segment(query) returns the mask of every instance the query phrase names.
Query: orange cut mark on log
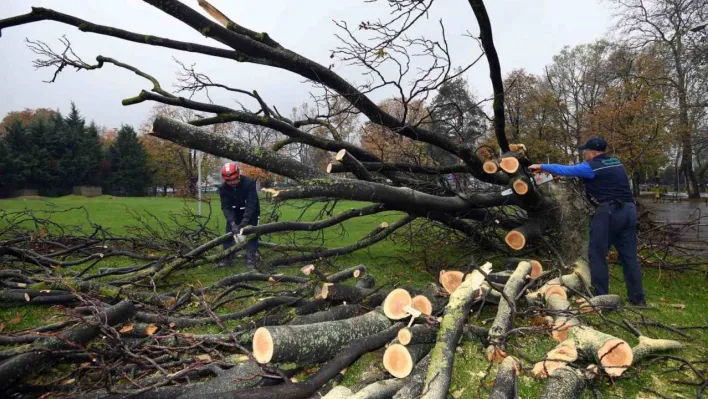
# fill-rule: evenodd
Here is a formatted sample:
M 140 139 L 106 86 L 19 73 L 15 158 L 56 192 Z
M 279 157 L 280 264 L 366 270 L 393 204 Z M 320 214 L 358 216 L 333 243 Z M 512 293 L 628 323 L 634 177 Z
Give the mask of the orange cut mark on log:
M 522 233 L 518 231 L 512 230 L 505 236 L 505 241 L 509 247 L 515 250 L 520 250 L 524 248 L 526 243 L 526 238 Z
M 516 173 L 519 168 L 520 164 L 518 160 L 514 157 L 504 157 L 499 163 L 499 165 L 501 169 L 508 173 Z
M 497 172 L 498 170 L 498 166 L 495 162 L 491 161 L 485 161 L 483 165 L 483 169 L 485 173 L 489 174 L 493 174 Z
M 433 308 L 432 304 L 428 298 L 422 295 L 418 295 L 412 298 L 412 307 L 417 310 L 428 316 L 432 314 Z
M 633 353 L 631 347 L 623 340 L 616 338 L 608 341 L 600 347 L 597 354 L 601 364 L 607 374 L 614 377 L 618 377 L 622 375 L 625 370 L 632 364 L 633 358 Z
M 274 352 L 274 345 L 272 337 L 269 331 L 263 327 L 259 327 L 254 334 L 252 345 L 253 345 L 253 354 L 256 361 L 262 364 L 268 363 L 272 359 Z
M 529 189 L 529 185 L 523 180 L 519 179 L 515 180 L 512 186 L 514 192 L 520 195 L 524 195 L 528 193 Z
M 530 277 L 532 278 L 536 278 L 540 276 L 543 272 L 543 267 L 541 263 L 539 261 L 535 260 L 531 260 L 529 261 L 530 263 L 532 268 L 531 269 Z
M 399 288 L 393 290 L 388 294 L 383 303 L 382 306 L 384 314 L 390 319 L 395 320 L 399 320 L 409 316 L 409 313 L 404 310 L 405 306 L 411 306 L 412 302 L 412 299 L 409 293 L 405 289 Z
M 386 349 L 383 358 L 383 364 L 385 369 L 396 378 L 404 378 L 411 374 L 413 367 L 413 360 L 407 348 L 400 344 L 393 344 Z
M 127 323 L 129 324 L 125 324 L 119 331 L 119 333 L 123 334 L 131 332 L 134 328 L 134 324 L 132 323 Z

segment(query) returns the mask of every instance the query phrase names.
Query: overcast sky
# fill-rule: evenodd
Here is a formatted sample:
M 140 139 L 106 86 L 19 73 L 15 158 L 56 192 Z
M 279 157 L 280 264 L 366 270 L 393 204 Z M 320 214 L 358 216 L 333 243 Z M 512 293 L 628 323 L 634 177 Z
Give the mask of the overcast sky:
M 258 91 L 268 103 L 276 105 L 282 113 L 307 100 L 311 87 L 300 77 L 289 72 L 123 41 L 105 36 L 80 32 L 77 28 L 52 21 L 46 21 L 4 29 L 0 41 L 0 116 L 15 110 L 44 107 L 66 111 L 72 99 L 87 119 L 107 127 L 116 127 L 123 123 L 138 125 L 146 118 L 152 105 L 145 103 L 127 107 L 121 106 L 121 100 L 151 87 L 147 81 L 125 70 L 110 66 L 94 71 L 65 70 L 53 84 L 42 83 L 52 78 L 53 70 L 33 69 L 34 54 L 26 47 L 25 38 L 43 41 L 57 49 L 61 48 L 58 38 L 64 35 L 72 42 L 74 49 L 85 61 L 93 63 L 98 54 L 133 65 L 158 78 L 165 89 L 172 91 L 176 68 L 173 57 L 187 64 L 195 63 L 198 70 L 229 86 Z M 611 10 L 598 0 L 492 0 L 485 2 L 493 25 L 495 42 L 504 74 L 518 67 L 538 74 L 566 44 L 572 46 L 594 41 L 606 35 L 611 24 Z M 373 4 L 358 0 L 263 0 L 257 1 L 233 0 L 211 0 L 212 4 L 238 23 L 256 31 L 265 31 L 284 46 L 325 65 L 330 65 L 330 50 L 339 44 L 334 35 L 339 31 L 332 20 L 344 20 L 351 26 L 385 17 L 388 10 L 385 0 Z M 139 33 L 220 46 L 182 23 L 139 0 L 0 0 L 0 19 L 29 12 L 30 5 L 49 8 L 100 24 L 112 26 Z M 454 62 L 465 64 L 480 55 L 476 43 L 463 36 L 467 30 L 477 36 L 478 28 L 472 11 L 466 0 L 437 0 L 427 20 L 422 22 L 417 32 L 431 38 L 439 34 L 439 19 L 443 21 Z M 491 93 L 486 59 L 465 74 L 478 98 L 488 97 Z M 364 82 L 358 70 L 338 63 L 334 69 L 352 82 Z M 227 94 L 211 96 L 217 102 L 231 106 L 240 98 Z M 197 0 L 182 0 L 198 10 Z M 373 96 L 380 101 L 385 92 Z

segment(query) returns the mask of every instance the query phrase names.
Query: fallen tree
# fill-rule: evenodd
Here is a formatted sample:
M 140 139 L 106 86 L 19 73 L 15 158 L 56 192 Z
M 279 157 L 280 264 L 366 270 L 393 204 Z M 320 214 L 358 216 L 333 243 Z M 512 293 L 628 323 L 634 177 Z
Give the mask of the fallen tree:
M 489 17 L 482 0 L 468 0 L 480 29 L 479 41 L 487 59 L 492 80 L 495 147 L 475 148 L 482 133 L 433 128 L 435 112 L 417 121 L 413 115 L 427 96 L 462 75 L 473 63 L 456 68 L 447 49 L 444 28 L 440 39 L 409 39 L 408 30 L 426 15 L 433 1 L 389 0 L 393 13 L 389 21 L 361 22 L 359 31 L 374 35 L 363 40 L 343 22 L 342 43 L 331 56 L 367 69 L 374 80 L 361 87 L 344 79 L 333 66 L 323 65 L 283 46 L 268 34 L 245 28 L 205 0 L 197 3 L 206 15 L 177 0 L 144 0 L 148 4 L 203 36 L 214 45 L 186 42 L 105 26 L 51 9 L 35 7 L 29 13 L 0 20 L 0 32 L 17 26 L 49 20 L 78 28 L 82 32 L 290 72 L 321 89 L 314 101 L 324 114 L 284 116 L 254 90 L 229 87 L 183 65 L 178 89 L 187 97 L 166 91 L 155 77 L 137 67 L 99 54 L 94 65 L 81 59 L 66 38 L 59 52 L 39 40 L 28 44 L 39 57 L 34 66 L 54 69 L 54 81 L 63 70 L 105 71 L 109 65 L 135 74 L 149 82 L 147 89 L 122 101 L 127 106 L 148 102 L 180 107 L 208 115 L 185 122 L 159 115 L 152 124 L 150 135 L 196 150 L 241 162 L 290 179 L 293 185 L 269 190 L 269 198 L 279 204 L 301 200 L 311 205 L 323 201 L 353 200 L 373 203 L 335 215 L 326 204 L 315 221 L 272 221 L 240 230 L 247 240 L 279 233 L 292 239 L 285 243 L 267 242 L 268 256 L 259 273 L 233 274 L 206 288 L 198 284 L 173 286 L 177 273 L 211 265 L 244 249 L 245 241 L 221 252 L 218 247 L 234 235 L 213 233 L 202 218 L 193 218 L 173 230 L 161 223 L 162 232 L 144 222 L 135 237 L 117 237 L 92 222 L 90 234 L 72 235 L 49 220 L 27 212 L 5 214 L 0 237 L 0 257 L 9 269 L 0 270 L 0 301 L 38 306 L 62 304 L 68 324 L 41 326 L 1 340 L 12 347 L 0 353 L 2 385 L 11 395 L 32 392 L 104 393 L 151 397 L 195 396 L 254 398 L 306 398 L 316 393 L 324 395 L 358 357 L 398 340 L 387 348 L 384 362 L 392 377 L 370 384 L 353 395 L 440 398 L 448 396 L 456 350 L 463 335 L 483 342 L 491 361 L 500 361 L 494 397 L 515 396 L 517 366 L 511 343 L 522 328 L 531 333 L 550 334 L 562 344 L 536 364 L 549 379 L 543 395 L 569 398 L 583 391 L 588 377 L 573 367 L 598 362 L 598 372 L 614 377 L 656 350 L 677 348 L 676 343 L 642 339 L 633 350 L 625 341 L 588 326 L 582 318 L 619 307 L 615 298 L 591 298 L 587 266 L 579 262 L 574 272 L 547 280 L 580 252 L 577 229 L 581 215 L 563 196 L 533 182 L 525 169 L 532 161 L 524 145 L 508 143 L 505 130 L 504 89 Z M 440 232 L 440 244 L 449 246 L 450 236 L 464 237 L 461 247 L 554 258 L 546 273 L 536 260 L 511 260 L 513 273 L 457 262 L 458 270 L 436 271 L 443 290 L 413 292 L 399 287 L 377 287 L 362 266 L 329 268 L 344 256 L 423 225 Z M 398 212 L 398 221 L 379 223 L 352 244 L 334 248 L 322 247 L 321 231 L 341 227 L 342 223 L 387 211 Z M 385 131 L 392 143 L 384 154 L 345 140 L 337 125 L 343 117 Z M 253 143 L 220 133 L 219 126 L 236 123 L 277 131 L 277 142 Z M 60 360 L 74 365 L 72 373 L 44 386 L 30 378 L 36 361 L 47 367 Z M 200 95 L 209 90 L 223 89 L 246 98 L 255 106 L 232 107 L 213 103 Z M 498 311 L 490 330 L 469 324 L 470 309 L 495 302 Z M 396 113 L 371 101 L 373 90 L 394 84 L 401 95 L 393 100 L 402 110 Z M 388 156 L 408 146 L 442 152 L 444 161 L 425 155 L 402 160 Z M 549 328 L 515 327 L 518 319 L 543 313 L 554 320 Z M 145 262 L 127 267 L 100 268 L 109 257 Z M 418 76 L 395 66 L 408 65 L 413 56 L 425 59 Z M 209 324 L 221 333 L 193 334 L 178 329 Z M 283 275 L 273 268 L 297 265 L 302 275 Z M 327 170 L 304 154 L 308 151 L 321 155 Z M 576 312 L 567 298 L 581 296 L 583 304 Z M 399 76 L 384 77 L 388 65 L 399 71 Z M 312 234 L 307 245 L 294 232 Z M 58 233 L 42 233 L 38 226 L 49 226 Z M 221 311 L 233 303 L 246 304 L 234 310 Z M 304 374 L 304 381 L 290 381 L 298 373 Z M 99 333 L 106 338 L 87 346 Z M 24 231 L 23 224 L 33 224 L 36 230 Z M 365 275 L 354 286 L 347 281 Z M 135 322 L 120 325 L 134 314 Z

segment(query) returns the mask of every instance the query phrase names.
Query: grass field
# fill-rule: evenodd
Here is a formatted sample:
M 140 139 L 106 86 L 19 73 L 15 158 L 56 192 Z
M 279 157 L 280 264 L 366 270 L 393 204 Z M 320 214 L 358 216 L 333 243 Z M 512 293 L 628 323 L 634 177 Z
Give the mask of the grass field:
M 706 326 L 708 322 L 708 280 L 705 273 L 692 272 L 678 273 L 650 269 L 645 271 L 645 286 L 652 309 L 639 313 L 630 309 L 604 316 L 619 324 L 624 318 L 634 320 L 637 327 L 651 337 L 678 339 L 687 347 L 676 354 L 692 361 L 703 360 L 697 368 L 705 370 L 708 357 L 708 328 L 684 330 L 692 339 L 685 339 L 665 330 L 637 325 L 637 321 L 643 318 L 677 326 Z M 35 199 L 19 200 L 0 200 L 0 210 L 4 212 L 20 211 L 27 208 L 38 211 L 38 215 L 49 215 L 41 212 L 82 207 L 71 211 L 53 213 L 48 217 L 55 223 L 89 226 L 87 218 L 117 234 L 126 234 L 128 227 L 138 225 L 132 217 L 134 211 L 143 216 L 148 224 L 157 225 L 156 219 L 145 217 L 148 213 L 170 224 L 170 214 L 178 214 L 186 207 L 196 211 L 196 202 L 170 198 L 120 198 L 108 197 L 88 198 L 70 196 L 47 201 Z M 599 379 L 584 396 L 592 397 L 592 390 L 596 390 L 606 397 L 655 397 L 646 390 L 656 391 L 670 397 L 696 397 L 696 387 L 668 382 L 672 380 L 698 381 L 686 368 L 679 369 L 680 363 L 662 361 L 651 365 L 636 367 L 614 382 Z M 333 263 L 341 267 L 364 263 L 380 284 L 412 285 L 419 286 L 433 279 L 432 275 L 424 272 L 420 260 L 405 242 L 387 239 L 365 250 L 341 257 Z M 451 392 L 455 398 L 487 397 L 493 381 L 494 369 L 486 376 L 488 365 L 482 346 L 476 342 L 465 342 L 458 350 L 459 354 L 456 358 Z M 344 223 L 344 229 L 334 227 L 327 230 L 318 244 L 330 247 L 337 247 L 353 243 L 383 221 L 391 223 L 402 216 L 394 211 L 350 220 Z M 6 322 L 6 332 L 30 327 L 51 317 L 54 311 L 47 308 L 22 306 L 11 308 L 0 308 L 0 322 Z M 540 360 L 555 344 L 550 338 L 536 334 L 518 336 L 513 343 L 515 354 L 522 358 L 525 368 L 534 364 L 524 359 Z M 276 217 L 280 220 L 312 220 L 322 208 L 322 204 L 306 209 L 302 209 L 303 203 L 279 207 L 274 215 L 271 203 L 264 202 L 261 217 L 261 224 Z M 209 284 L 235 271 L 214 269 L 204 266 L 179 273 L 170 279 L 176 282 Z M 375 353 L 363 357 L 347 371 L 344 383 L 352 386 L 362 377 L 378 372 L 381 354 Z M 525 398 L 537 397 L 543 385 L 525 372 L 520 377 L 520 397 Z M 599 324 L 598 329 L 622 337 L 632 345 L 638 341 L 625 330 L 615 325 L 607 325 L 598 317 L 590 321 Z M 208 225 L 216 230 L 224 227 L 217 197 L 211 199 L 213 215 Z M 611 288 L 614 293 L 625 295 L 621 269 L 613 267 Z M 487 306 L 472 323 L 489 326 L 489 319 L 494 317 L 495 309 Z M 340 200 L 334 209 L 334 213 L 366 204 Z M 446 249 L 440 252 L 440 258 L 455 259 L 456 249 Z M 23 320 L 17 324 L 7 323 L 19 313 Z M 278 236 L 266 238 L 278 242 Z M 116 261 L 116 265 L 122 265 L 126 261 Z

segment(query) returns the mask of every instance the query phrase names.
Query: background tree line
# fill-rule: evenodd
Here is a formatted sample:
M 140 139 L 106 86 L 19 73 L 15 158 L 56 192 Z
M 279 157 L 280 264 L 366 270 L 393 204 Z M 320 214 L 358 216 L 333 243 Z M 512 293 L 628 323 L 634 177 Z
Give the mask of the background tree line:
M 120 196 L 142 196 L 157 193 L 158 186 L 163 194 L 171 187 L 180 195 L 194 196 L 196 192 L 197 172 L 197 155 L 194 151 L 144 135 L 139 135 L 132 126 L 124 125 L 117 129 L 100 128 L 93 122 L 87 124 L 73 102 L 68 115 L 64 116 L 58 111 L 47 109 L 26 110 L 8 113 L 0 123 L 0 196 L 8 196 L 17 190 L 33 189 L 43 196 L 57 196 L 71 194 L 74 186 L 101 186 L 105 194 Z M 216 168 L 218 161 L 210 156 L 205 158 L 202 166 L 204 179 Z M 174 112 L 171 108 L 156 107 L 154 114 Z

